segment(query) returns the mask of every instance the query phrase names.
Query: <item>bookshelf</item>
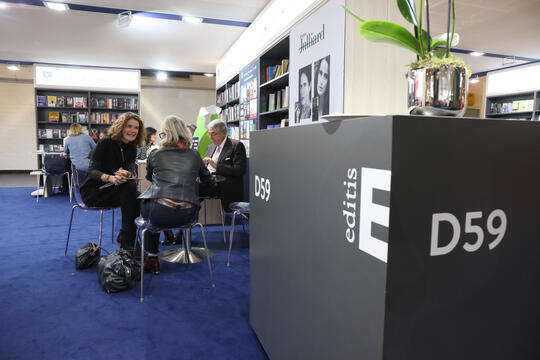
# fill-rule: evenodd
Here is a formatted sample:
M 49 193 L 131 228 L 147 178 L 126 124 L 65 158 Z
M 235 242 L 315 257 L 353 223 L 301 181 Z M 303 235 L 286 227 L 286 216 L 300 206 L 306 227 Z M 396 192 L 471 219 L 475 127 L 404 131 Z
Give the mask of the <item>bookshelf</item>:
M 37 150 L 45 152 L 63 152 L 63 139 L 68 135 L 70 124 L 75 123 L 80 123 L 96 141 L 100 127 L 109 127 L 122 112 L 130 111 L 138 113 L 139 109 L 139 94 L 108 93 L 88 91 L 49 90 L 43 89 L 35 89 L 37 144 Z
M 271 48 L 261 55 L 260 60 L 260 75 L 261 83 L 259 87 L 259 107 L 260 111 L 259 118 L 259 129 L 267 129 L 281 126 L 282 120 L 288 121 L 289 93 L 289 75 L 288 71 L 289 57 L 289 37 L 287 36 L 278 42 Z
M 216 98 L 216 102 L 217 106 L 221 107 L 222 111 L 219 116 L 219 118 L 229 124 L 236 124 L 237 126 L 240 116 L 240 108 L 239 103 L 240 89 L 239 76 L 238 74 L 227 82 L 219 88 L 217 89 Z
M 486 118 L 512 119 L 519 120 L 540 120 L 540 90 L 520 93 L 491 96 L 486 98 Z

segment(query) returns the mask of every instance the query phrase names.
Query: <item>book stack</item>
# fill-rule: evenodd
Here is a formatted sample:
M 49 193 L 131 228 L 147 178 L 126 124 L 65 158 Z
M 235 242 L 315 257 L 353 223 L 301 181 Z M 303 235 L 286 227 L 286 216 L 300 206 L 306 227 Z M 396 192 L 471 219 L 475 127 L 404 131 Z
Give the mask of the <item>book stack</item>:
M 91 104 L 92 108 L 97 109 L 107 109 L 130 110 L 138 110 L 138 99 L 134 98 L 124 97 L 91 97 Z
M 282 59 L 280 64 L 279 64 L 272 66 L 268 66 L 266 69 L 266 82 L 270 81 L 288 72 L 289 60 L 287 59 Z
M 60 120 L 60 113 L 55 111 L 50 111 L 48 117 L 48 121 L 51 122 L 59 122 Z
M 268 95 L 268 100 L 263 102 L 261 107 L 265 106 L 265 110 L 260 110 L 263 112 L 268 111 L 272 111 L 277 110 L 283 108 L 287 108 L 289 104 L 289 87 L 287 86 L 282 89 Z M 266 104 L 269 105 L 266 110 Z

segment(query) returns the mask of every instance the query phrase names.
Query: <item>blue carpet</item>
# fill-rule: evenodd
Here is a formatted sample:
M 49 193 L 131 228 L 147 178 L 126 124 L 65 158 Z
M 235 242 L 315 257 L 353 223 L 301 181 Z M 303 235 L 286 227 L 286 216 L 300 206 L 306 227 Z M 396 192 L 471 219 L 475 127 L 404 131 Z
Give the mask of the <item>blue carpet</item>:
M 75 210 L 72 233 L 67 257 L 63 256 L 71 207 L 67 196 L 55 196 L 35 202 L 35 198 L 30 196 L 31 188 L 0 188 L 0 274 L 0 359 L 259 359 L 267 358 L 249 325 L 249 250 L 245 247 L 233 248 L 230 268 L 225 267 L 227 254 L 220 226 L 208 227 L 209 248 L 216 254 L 213 260 L 216 288 L 211 288 L 207 264 L 179 265 L 163 262 L 160 276 L 145 275 L 145 303 L 139 303 L 140 284 L 130 291 L 114 294 L 105 293 L 98 282 L 96 267 L 81 271 L 74 268 L 74 257 L 76 250 L 89 241 L 97 242 L 98 234 L 99 212 L 84 212 L 79 209 Z M 103 248 L 111 252 L 117 249 L 111 242 L 111 212 L 104 216 Z M 236 225 L 235 244 L 247 244 L 248 234 Z M 193 240 L 195 246 L 202 246 L 201 234 L 194 231 Z M 118 209 L 115 218 L 115 232 L 120 228 L 120 213 Z

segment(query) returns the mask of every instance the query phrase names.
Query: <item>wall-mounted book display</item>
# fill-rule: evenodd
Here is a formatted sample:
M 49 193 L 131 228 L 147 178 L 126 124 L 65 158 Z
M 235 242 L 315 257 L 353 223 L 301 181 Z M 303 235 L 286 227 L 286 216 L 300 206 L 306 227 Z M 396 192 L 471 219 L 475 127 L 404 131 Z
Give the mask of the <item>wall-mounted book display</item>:
M 260 111 L 259 118 L 259 129 L 269 129 L 288 124 L 289 92 L 289 37 L 287 36 L 281 40 L 260 57 L 260 76 L 263 80 L 260 86 L 260 90 L 259 107 Z
M 63 139 L 68 136 L 70 124 L 77 123 L 83 125 L 83 130 L 97 140 L 99 129 L 110 125 L 125 111 L 139 112 L 139 94 L 102 93 L 98 92 L 36 89 L 36 114 L 37 150 L 48 152 L 63 152 Z
M 236 75 L 225 84 L 217 89 L 216 96 L 216 102 L 217 106 L 221 107 L 222 110 L 218 118 L 228 123 L 235 123 L 236 125 L 239 120 L 240 115 L 239 98 L 240 88 L 239 75 Z
M 540 120 L 540 89 L 539 91 L 527 92 L 512 94 L 492 96 L 488 96 L 486 99 L 486 109 L 485 113 L 487 118 L 497 118 L 521 120 Z

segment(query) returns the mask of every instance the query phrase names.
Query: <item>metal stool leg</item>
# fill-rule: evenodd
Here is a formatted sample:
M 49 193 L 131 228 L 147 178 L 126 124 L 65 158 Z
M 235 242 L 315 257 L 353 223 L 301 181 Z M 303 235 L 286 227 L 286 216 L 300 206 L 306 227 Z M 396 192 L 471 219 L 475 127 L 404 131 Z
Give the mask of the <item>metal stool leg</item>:
M 147 229 L 144 229 L 142 232 L 141 239 L 140 237 L 141 245 L 141 273 L 140 277 L 141 287 L 140 302 L 142 303 L 144 300 L 143 292 L 144 264 L 144 239 Z
M 112 213 L 112 228 L 111 243 L 114 244 L 114 215 L 115 209 L 113 208 L 111 209 Z
M 71 179 L 69 173 L 69 172 L 64 173 L 66 174 L 68 182 L 69 191 L 70 203 L 72 202 L 72 184 Z
M 71 216 L 70 218 L 70 222 L 69 226 L 67 239 L 66 243 L 64 256 L 68 255 L 67 254 L 67 252 L 70 236 L 70 234 L 72 226 L 72 221 L 74 213 L 75 208 L 79 207 L 77 206 L 79 205 L 74 205 L 72 208 Z
M 234 211 L 232 216 L 231 227 L 230 233 L 229 246 L 227 261 L 227 267 L 231 266 L 230 265 L 230 256 L 232 248 L 232 241 L 233 243 L 234 230 L 235 220 L 237 213 L 238 212 Z
M 211 283 L 211 286 L 215 288 L 215 284 L 213 278 L 213 272 L 210 258 L 207 245 L 206 238 L 202 224 L 198 223 L 193 226 L 200 226 L 201 230 L 201 234 L 202 236 L 205 249 L 206 256 L 209 270 Z
M 36 202 L 40 201 L 39 200 L 39 189 L 40 189 L 39 187 L 40 179 L 42 175 L 38 175 L 37 177 L 36 175 L 37 183 L 36 198 Z
M 225 219 L 224 217 L 224 213 L 222 205 L 221 199 L 219 199 L 219 205 L 221 217 L 222 228 L 223 234 L 223 238 L 225 245 L 226 243 L 226 239 L 224 223 Z
M 100 217 L 99 234 L 99 242 L 98 247 L 101 248 L 102 234 L 102 230 L 103 214 L 103 210 L 100 210 Z

